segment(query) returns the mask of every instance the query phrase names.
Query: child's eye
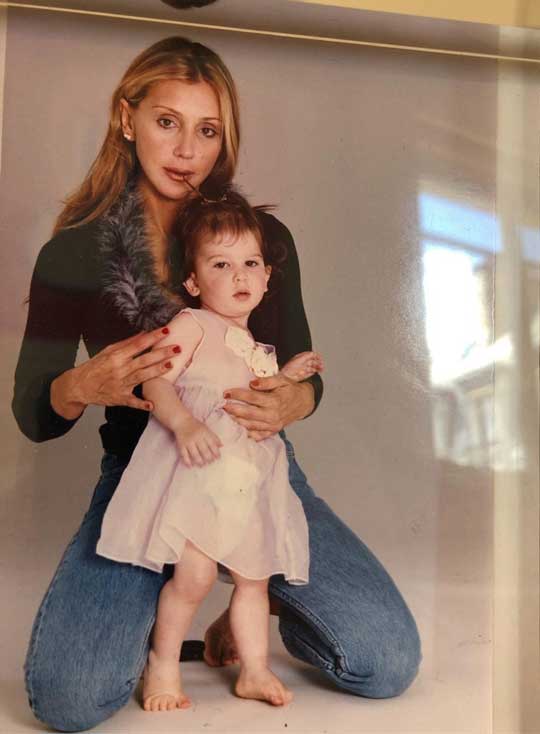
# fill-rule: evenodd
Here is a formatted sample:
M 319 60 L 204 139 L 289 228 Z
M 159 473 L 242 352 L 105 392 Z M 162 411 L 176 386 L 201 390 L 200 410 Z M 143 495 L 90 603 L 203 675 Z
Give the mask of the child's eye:
M 228 266 L 228 263 L 227 263 L 223 261 L 219 261 L 215 263 L 214 262 L 214 267 L 219 269 L 223 269 Z
M 256 267 L 260 265 L 260 262 L 256 260 L 248 260 L 247 262 L 246 260 L 246 265 L 248 265 L 250 267 Z
M 157 121 L 160 126 L 165 129 L 169 129 L 173 127 L 174 125 L 174 120 L 164 117 L 160 117 Z

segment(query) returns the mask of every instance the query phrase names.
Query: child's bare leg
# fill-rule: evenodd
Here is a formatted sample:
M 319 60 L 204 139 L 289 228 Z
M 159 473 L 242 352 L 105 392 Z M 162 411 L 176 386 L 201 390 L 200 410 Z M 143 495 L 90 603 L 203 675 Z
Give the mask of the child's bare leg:
M 324 367 L 321 355 L 317 352 L 309 351 L 300 353 L 291 358 L 281 369 L 280 372 L 290 379 L 297 381 L 301 381 L 306 379 L 315 373 L 323 371 Z
M 181 684 L 179 658 L 182 643 L 198 606 L 207 594 L 215 581 L 217 574 L 217 564 L 187 540 L 181 560 L 175 567 L 174 575 L 164 586 L 160 594 L 156 621 L 152 634 L 151 648 L 144 674 L 143 693 L 143 708 L 148 711 L 160 711 L 188 707 L 191 701 L 183 692 Z
M 246 579 L 231 571 L 235 584 L 235 588 L 232 595 L 229 610 L 230 626 L 235 640 L 241 668 L 239 677 L 235 687 L 236 694 L 241 697 L 263 700 L 277 706 L 289 703 L 294 696 L 268 667 L 269 608 L 268 589 L 268 579 L 255 581 Z
M 207 629 L 205 635 L 204 659 L 207 664 L 213 667 L 226 666 L 239 662 L 236 644 L 230 626 L 230 622 L 229 607 L 222 612 L 222 613 Z M 281 604 L 277 597 L 269 596 L 270 608 L 270 615 L 274 615 L 279 616 Z

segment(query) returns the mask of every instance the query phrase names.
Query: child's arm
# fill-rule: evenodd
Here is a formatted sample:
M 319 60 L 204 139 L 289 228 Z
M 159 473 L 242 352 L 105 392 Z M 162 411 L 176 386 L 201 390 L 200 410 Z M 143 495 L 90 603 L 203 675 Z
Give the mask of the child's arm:
M 185 464 L 190 467 L 194 464 L 201 466 L 220 457 L 219 447 L 222 445 L 217 435 L 192 416 L 180 399 L 173 383 L 190 362 L 203 334 L 201 327 L 189 313 L 181 313 L 168 324 L 170 335 L 160 343 L 160 347 L 168 343 L 182 343 L 182 350 L 180 354 L 171 359 L 172 367 L 166 374 L 143 383 L 143 395 L 154 404 L 154 416 L 175 434 L 181 457 Z
M 324 368 L 322 358 L 318 352 L 308 351 L 297 354 L 293 357 L 281 368 L 280 372 L 290 379 L 296 382 L 302 381 L 317 373 L 322 372 Z

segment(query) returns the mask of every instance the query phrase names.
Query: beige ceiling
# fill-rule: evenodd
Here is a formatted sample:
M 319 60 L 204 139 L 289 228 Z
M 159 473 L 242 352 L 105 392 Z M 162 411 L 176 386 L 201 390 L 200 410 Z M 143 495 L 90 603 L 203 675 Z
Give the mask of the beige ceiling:
M 485 23 L 504 26 L 519 26 L 527 28 L 540 28 L 540 0 L 382 0 L 290 0 L 294 2 L 378 11 L 396 13 L 451 20 L 456 20 Z

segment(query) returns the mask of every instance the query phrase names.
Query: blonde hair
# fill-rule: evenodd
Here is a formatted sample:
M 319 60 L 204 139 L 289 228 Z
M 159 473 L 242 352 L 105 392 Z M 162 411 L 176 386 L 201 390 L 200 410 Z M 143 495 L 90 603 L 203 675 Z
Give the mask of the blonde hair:
M 223 138 L 221 150 L 213 170 L 201 188 L 209 187 L 213 189 L 228 183 L 232 178 L 237 164 L 240 134 L 238 100 L 234 82 L 226 66 L 217 54 L 201 44 L 176 36 L 159 41 L 137 56 L 126 71 L 112 97 L 108 130 L 103 144 L 85 179 L 77 190 L 64 201 L 65 205 L 56 222 L 54 232 L 87 223 L 105 213 L 117 199 L 138 164 L 134 146 L 123 137 L 120 110 L 120 100 L 124 99 L 134 108 L 144 99 L 152 85 L 160 81 L 174 79 L 193 83 L 203 81 L 211 85 L 218 97 L 223 127 Z

